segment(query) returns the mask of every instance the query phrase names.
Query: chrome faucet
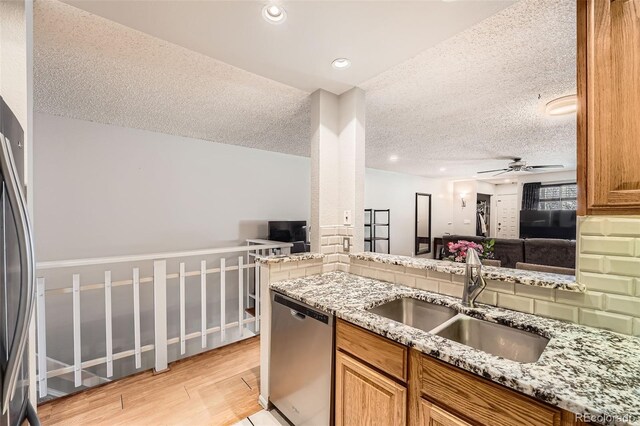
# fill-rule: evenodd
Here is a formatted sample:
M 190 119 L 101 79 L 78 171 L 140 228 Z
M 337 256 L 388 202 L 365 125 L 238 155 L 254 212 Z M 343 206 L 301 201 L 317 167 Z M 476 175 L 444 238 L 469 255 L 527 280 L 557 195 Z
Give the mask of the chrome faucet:
M 474 307 L 476 299 L 484 289 L 486 285 L 485 281 L 481 274 L 482 268 L 482 264 L 477 253 L 474 249 L 469 248 L 467 251 L 465 278 L 465 282 L 463 290 L 462 303 L 465 306 L 470 307 Z

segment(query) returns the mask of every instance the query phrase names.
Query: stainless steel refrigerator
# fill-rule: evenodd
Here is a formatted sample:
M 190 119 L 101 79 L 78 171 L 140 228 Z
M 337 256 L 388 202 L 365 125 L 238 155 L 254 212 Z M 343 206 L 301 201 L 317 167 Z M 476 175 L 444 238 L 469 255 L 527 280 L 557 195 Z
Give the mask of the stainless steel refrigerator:
M 33 244 L 25 198 L 24 175 L 24 131 L 14 115 L 0 96 L 0 240 L 2 247 L 0 254 L 0 360 L 1 406 L 0 426 L 11 425 L 21 425 L 26 418 L 32 426 L 39 423 L 29 397 L 28 332 L 35 301 Z

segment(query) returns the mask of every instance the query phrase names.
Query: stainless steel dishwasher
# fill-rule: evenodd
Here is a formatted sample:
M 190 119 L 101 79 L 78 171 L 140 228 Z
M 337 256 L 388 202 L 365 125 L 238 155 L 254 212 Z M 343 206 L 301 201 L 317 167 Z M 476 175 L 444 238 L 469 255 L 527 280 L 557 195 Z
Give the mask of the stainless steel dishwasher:
M 321 426 L 330 424 L 331 414 L 333 364 L 334 316 L 294 300 L 281 294 L 271 291 L 272 308 L 270 374 L 270 401 L 287 419 L 295 425 Z

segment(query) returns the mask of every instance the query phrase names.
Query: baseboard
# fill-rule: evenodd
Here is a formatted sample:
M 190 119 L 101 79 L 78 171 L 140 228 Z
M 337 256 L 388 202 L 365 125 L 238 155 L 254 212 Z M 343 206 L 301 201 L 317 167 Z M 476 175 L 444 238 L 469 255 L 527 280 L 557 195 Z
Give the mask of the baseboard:
M 264 398 L 262 394 L 260 394 L 258 400 L 259 404 L 266 410 L 270 409 L 268 399 Z

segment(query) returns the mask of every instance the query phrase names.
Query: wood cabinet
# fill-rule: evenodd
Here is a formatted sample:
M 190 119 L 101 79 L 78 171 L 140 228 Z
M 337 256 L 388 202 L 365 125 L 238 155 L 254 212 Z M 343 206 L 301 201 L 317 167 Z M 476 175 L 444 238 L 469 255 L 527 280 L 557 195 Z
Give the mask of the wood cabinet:
M 579 214 L 640 214 L 640 118 L 640 80 L 638 76 L 640 69 L 640 0 L 577 0 L 578 22 L 577 44 L 578 120 L 578 158 Z
M 336 324 L 335 411 L 335 426 L 342 426 L 400 426 L 407 424 L 414 426 L 468 426 L 475 425 L 526 426 L 572 426 L 580 424 L 571 413 L 549 405 L 443 362 L 339 319 Z
M 459 423 L 443 423 L 453 425 L 470 423 L 479 424 L 498 424 L 502 426 L 553 426 L 561 424 L 563 410 L 545 404 L 433 358 L 412 349 L 410 361 L 413 365 L 410 378 L 410 387 L 416 398 L 426 399 L 436 405 L 436 418 L 454 420 Z M 417 416 L 419 425 L 429 425 L 424 414 Z M 418 411 L 424 411 L 422 400 Z
M 341 352 L 336 352 L 336 387 L 335 422 L 336 426 L 385 426 L 396 425 L 400 426 L 406 424 L 406 388 L 393 380 L 360 362 Z
M 339 319 L 337 324 L 336 333 L 336 347 L 344 352 L 348 353 L 359 359 L 364 361 L 370 365 L 403 382 L 407 381 L 407 370 L 408 348 L 395 342 Z
M 470 424 L 456 416 L 422 398 L 421 397 L 419 410 L 420 412 L 420 423 L 425 426 L 471 426 Z

